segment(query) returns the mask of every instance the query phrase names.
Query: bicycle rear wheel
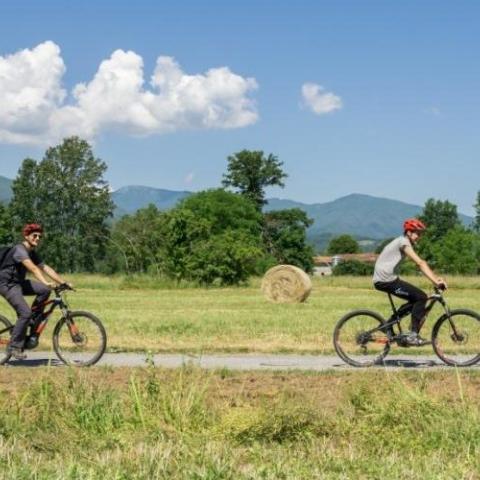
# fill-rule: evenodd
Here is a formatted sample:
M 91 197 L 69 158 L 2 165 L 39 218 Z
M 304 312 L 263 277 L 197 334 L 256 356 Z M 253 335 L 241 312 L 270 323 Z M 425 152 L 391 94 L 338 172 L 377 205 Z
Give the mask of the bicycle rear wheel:
M 438 357 L 444 362 L 449 365 L 456 366 L 469 366 L 477 363 L 480 359 L 480 315 L 473 311 L 462 309 L 452 310 L 449 315 L 444 315 L 437 320 L 432 332 L 432 342 L 433 348 Z
M 345 362 L 353 366 L 360 367 L 365 367 L 374 365 L 380 363 L 390 350 L 390 342 L 386 332 L 379 329 L 385 322 L 383 318 L 375 312 L 367 310 L 357 310 L 349 313 L 339 320 L 334 330 L 333 341 L 336 352 Z
M 11 331 L 13 327 L 9 320 L 4 317 L 0 315 L 0 366 L 8 361 L 11 355 L 7 353 L 7 348 L 10 341 Z
M 106 332 L 100 320 L 89 312 L 78 311 L 76 312 L 70 312 L 67 318 L 63 317 L 59 320 L 55 327 L 53 335 L 53 345 L 56 353 L 60 360 L 69 365 L 80 366 L 89 366 L 95 364 L 101 358 L 105 351 L 106 347 Z

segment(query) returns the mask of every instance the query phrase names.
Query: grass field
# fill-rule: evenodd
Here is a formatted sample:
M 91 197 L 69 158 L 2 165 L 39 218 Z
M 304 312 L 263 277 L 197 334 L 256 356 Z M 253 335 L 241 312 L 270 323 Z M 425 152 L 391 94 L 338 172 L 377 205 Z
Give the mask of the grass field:
M 79 292 L 68 294 L 72 309 L 90 310 L 103 320 L 109 336 L 108 347 L 110 351 L 193 352 L 275 352 L 332 353 L 332 331 L 337 320 L 350 310 L 360 308 L 376 309 L 386 316 L 389 311 L 387 296 L 373 290 L 369 278 L 340 277 L 316 278 L 311 296 L 305 304 L 285 305 L 271 304 L 265 301 L 260 291 L 260 280 L 254 279 L 248 287 L 203 289 L 195 288 L 174 288 L 147 278 L 128 279 L 120 277 L 78 276 L 71 277 Z M 453 277 L 449 279 L 451 287 L 446 296 L 452 307 L 465 307 L 480 311 L 480 277 Z M 425 335 L 429 335 L 434 319 L 438 317 L 440 309 L 432 312 L 425 326 Z M 49 345 L 53 325 L 52 321 L 44 335 L 44 348 Z M 0 302 L 0 312 L 12 318 L 12 312 L 5 302 Z M 409 280 L 428 289 L 427 283 L 418 276 Z
M 322 373 L 202 371 L 188 366 L 174 371 L 145 366 L 137 369 L 98 367 L 92 369 L 0 367 L 0 479 L 137 480 L 166 479 L 198 480 L 395 479 L 480 479 L 480 372 L 476 370 L 411 371 L 360 370 Z M 258 279 L 247 287 L 224 289 L 173 288 L 146 278 L 135 279 L 75 276 L 78 292 L 70 295 L 72 308 L 91 310 L 104 320 L 109 334 L 110 350 L 314 352 L 331 353 L 331 334 L 336 320 L 350 309 L 367 307 L 387 313 L 386 297 L 372 290 L 368 278 L 322 278 L 314 280 L 314 290 L 306 305 L 274 305 L 266 303 L 260 293 Z M 479 278 L 452 278 L 447 297 L 453 307 L 461 306 L 480 310 Z M 10 313 L 2 302 L 1 313 Z M 53 329 L 49 325 L 46 340 Z
M 427 479 L 480 479 L 480 375 L 474 371 L 410 372 L 357 371 L 346 373 L 234 373 L 227 371 L 209 373 L 187 368 L 171 371 L 146 367 L 136 370 L 95 368 L 88 370 L 4 368 L 0 376 L 0 479 L 110 479 L 114 480 L 155 479 L 253 479 Z

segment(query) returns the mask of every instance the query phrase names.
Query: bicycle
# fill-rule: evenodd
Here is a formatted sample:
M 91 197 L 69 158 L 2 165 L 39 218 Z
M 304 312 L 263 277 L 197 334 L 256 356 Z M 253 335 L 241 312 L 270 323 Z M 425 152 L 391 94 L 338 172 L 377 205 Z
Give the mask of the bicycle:
M 105 352 L 107 339 L 106 331 L 101 321 L 91 313 L 84 311 L 71 311 L 66 300 L 64 292 L 68 290 L 74 290 L 67 284 L 62 284 L 54 288 L 55 298 L 48 300 L 42 304 L 32 307 L 32 319 L 29 326 L 29 332 L 26 337 L 25 349 L 33 349 L 38 346 L 39 338 L 47 325 L 51 315 L 57 307 L 61 310 L 62 315 L 55 325 L 52 338 L 54 351 L 59 359 L 67 365 L 88 366 L 97 363 Z M 7 348 L 14 325 L 5 317 L 0 314 L 0 365 L 5 364 L 10 358 Z M 45 307 L 50 307 L 45 311 Z
M 333 337 L 334 348 L 340 358 L 350 365 L 358 367 L 364 367 L 381 364 L 394 342 L 401 347 L 407 347 L 400 322 L 405 317 L 411 313 L 413 305 L 409 303 L 404 304 L 396 308 L 391 294 L 388 295 L 393 312 L 390 318 L 386 321 L 379 313 L 368 310 L 356 310 L 349 313 L 339 320 L 334 330 Z M 430 342 L 436 355 L 445 363 L 452 366 L 471 366 L 480 361 L 480 315 L 472 310 L 464 309 L 458 309 L 450 310 L 445 300 L 441 289 L 435 288 L 433 294 L 429 296 L 426 307 L 426 312 L 422 325 L 435 304 L 439 303 L 444 308 L 444 313 L 438 318 L 433 327 Z

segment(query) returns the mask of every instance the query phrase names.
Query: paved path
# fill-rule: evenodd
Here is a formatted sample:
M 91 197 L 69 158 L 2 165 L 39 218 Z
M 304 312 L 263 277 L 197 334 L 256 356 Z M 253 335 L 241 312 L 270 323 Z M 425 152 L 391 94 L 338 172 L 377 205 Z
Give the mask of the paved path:
M 177 368 L 187 364 L 207 369 L 254 370 L 310 370 L 314 371 L 337 370 L 362 370 L 347 365 L 336 356 L 310 355 L 254 354 L 207 354 L 203 355 L 185 354 L 158 354 L 153 356 L 154 365 L 169 368 Z M 391 355 L 386 358 L 384 366 L 378 366 L 373 368 L 403 369 L 408 368 L 433 370 L 431 369 L 451 368 L 446 366 L 436 356 Z M 145 366 L 149 363 L 146 354 L 136 353 L 106 353 L 97 365 L 102 366 L 125 367 L 134 367 Z M 44 366 L 50 364 L 54 366 L 64 365 L 56 358 L 52 352 L 39 352 L 33 351 L 28 353 L 28 359 L 23 361 L 13 361 L 8 364 L 12 366 Z M 472 368 L 480 368 L 480 364 Z

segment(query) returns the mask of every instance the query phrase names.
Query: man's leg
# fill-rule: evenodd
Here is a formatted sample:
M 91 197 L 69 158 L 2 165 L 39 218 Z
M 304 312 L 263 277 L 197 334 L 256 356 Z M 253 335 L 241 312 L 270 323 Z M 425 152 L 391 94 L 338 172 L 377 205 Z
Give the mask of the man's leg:
M 378 290 L 386 292 L 408 301 L 412 306 L 412 315 L 411 330 L 416 333 L 419 333 L 425 314 L 425 308 L 428 297 L 427 294 L 420 289 L 409 283 L 399 279 L 386 283 L 378 283 L 374 285 Z
M 48 300 L 51 291 L 49 287 L 37 281 L 27 280 L 22 283 L 22 294 L 30 296 L 35 295 L 36 297 L 33 302 L 32 307 L 36 307 L 42 304 Z
M 413 306 L 411 320 L 411 330 L 416 333 L 419 333 L 426 312 L 425 308 L 428 297 L 427 294 L 417 287 L 409 283 L 399 279 L 395 280 L 395 289 L 393 294 L 401 298 L 408 300 Z
M 9 348 L 24 349 L 25 335 L 31 315 L 31 310 L 24 298 L 22 293 L 22 289 L 20 285 L 16 285 L 9 288 L 3 286 L 0 292 L 16 312 L 17 314 L 17 320 L 12 332 Z

